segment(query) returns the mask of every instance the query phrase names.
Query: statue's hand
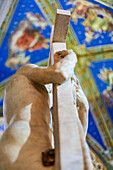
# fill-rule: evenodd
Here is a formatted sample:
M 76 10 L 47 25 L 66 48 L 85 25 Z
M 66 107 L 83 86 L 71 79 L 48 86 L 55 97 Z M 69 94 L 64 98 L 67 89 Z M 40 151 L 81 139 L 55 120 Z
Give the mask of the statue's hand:
M 89 106 L 88 101 L 83 91 L 77 78 L 74 74 L 72 77 L 72 82 L 74 86 L 73 87 L 73 94 L 76 99 L 76 105 L 78 112 L 79 117 L 83 127 L 85 133 L 85 137 L 86 136 L 88 125 L 88 118 Z
M 77 61 L 77 59 L 76 54 L 72 51 L 74 50 L 64 50 L 60 52 L 59 51 L 60 56 L 62 56 L 60 60 L 56 63 L 53 65 L 53 66 L 55 70 L 58 74 L 59 79 L 57 81 L 58 84 L 60 84 L 70 79 L 72 76 L 74 72 L 74 68 Z M 66 52 L 68 53 L 65 53 Z M 68 55 L 65 55 L 66 54 Z

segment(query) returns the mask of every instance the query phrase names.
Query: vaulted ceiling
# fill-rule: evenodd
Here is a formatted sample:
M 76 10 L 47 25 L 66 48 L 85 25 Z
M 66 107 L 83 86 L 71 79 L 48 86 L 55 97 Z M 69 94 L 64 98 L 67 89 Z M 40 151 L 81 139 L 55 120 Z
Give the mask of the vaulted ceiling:
M 2 109 L 3 101 L 4 89 L 9 79 L 16 71 L 21 65 L 28 63 L 34 63 L 40 65 L 46 65 L 49 54 L 49 41 L 52 23 L 53 25 L 57 7 L 66 10 L 70 10 L 72 15 L 69 28 L 67 40 L 67 49 L 73 49 L 77 55 L 78 59 L 78 62 L 75 68 L 75 72 L 79 79 L 83 89 L 88 99 L 90 105 L 89 118 L 89 126 L 88 130 L 87 141 L 90 147 L 99 157 L 104 163 L 109 170 L 113 164 L 113 125 L 112 127 L 113 119 L 113 1 L 111 0 L 47 0 L 18 0 L 6 1 L 0 0 L 0 15 L 1 19 L 0 38 L 0 104 L 0 113 L 2 117 Z M 3 130 L 3 125 L 0 125 L 0 129 Z

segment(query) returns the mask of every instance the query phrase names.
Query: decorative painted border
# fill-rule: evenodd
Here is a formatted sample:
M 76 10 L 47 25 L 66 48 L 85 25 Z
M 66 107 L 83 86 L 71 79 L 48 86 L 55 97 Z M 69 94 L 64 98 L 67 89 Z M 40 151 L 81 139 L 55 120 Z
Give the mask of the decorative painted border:
M 113 1 L 111 0 L 94 0 L 101 3 L 109 7 L 113 8 Z
M 87 142 L 90 148 L 90 152 L 94 154 L 96 158 L 97 161 L 98 159 L 99 163 L 100 161 L 103 167 L 103 170 L 108 170 L 106 169 L 111 170 L 112 168 L 112 164 L 111 166 L 109 162 L 110 160 L 110 159 L 107 151 L 103 150 L 100 145 L 96 142 L 94 138 L 88 134 L 86 140 L 87 138 Z
M 12 0 L 12 2 L 8 12 L 1 27 L 0 28 L 0 47 L 1 45 L 7 30 L 10 22 L 13 14 L 17 5 L 18 1 L 19 0 Z
M 75 71 L 80 81 L 86 95 L 88 99 L 90 105 L 90 109 L 93 116 L 95 120 L 95 122 L 97 126 L 102 138 L 107 149 L 109 151 L 110 157 L 109 159 L 112 160 L 113 158 L 113 128 L 112 123 L 107 110 L 101 99 L 100 94 L 94 81 L 88 66 L 90 66 L 92 61 L 99 61 L 109 59 L 113 59 L 113 53 L 103 53 L 103 54 L 92 56 L 84 57 L 80 57 L 78 58 L 78 62 L 76 66 Z

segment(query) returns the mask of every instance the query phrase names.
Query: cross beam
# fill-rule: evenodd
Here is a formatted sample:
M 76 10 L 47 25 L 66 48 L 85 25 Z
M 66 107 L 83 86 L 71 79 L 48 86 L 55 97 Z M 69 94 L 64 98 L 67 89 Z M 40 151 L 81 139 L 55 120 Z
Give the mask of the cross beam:
M 72 169 L 73 170 L 78 168 L 79 166 L 79 169 L 83 169 L 83 165 L 82 150 L 80 140 L 79 131 L 77 123 L 77 112 L 76 108 L 73 103 L 72 89 L 71 80 L 69 80 L 61 85 L 53 84 L 53 108 L 54 128 L 55 149 L 55 170 L 68 170 Z M 70 17 L 70 11 L 61 10 L 57 9 L 54 27 L 52 27 L 50 44 L 51 42 L 50 51 L 50 61 L 52 66 L 54 63 L 54 53 L 58 51 L 65 50 L 66 50 L 66 39 Z

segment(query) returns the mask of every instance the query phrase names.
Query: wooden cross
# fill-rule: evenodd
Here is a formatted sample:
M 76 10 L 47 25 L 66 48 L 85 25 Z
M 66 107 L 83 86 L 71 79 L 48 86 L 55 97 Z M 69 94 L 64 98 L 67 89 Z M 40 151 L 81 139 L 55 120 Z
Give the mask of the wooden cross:
M 68 170 L 83 169 L 83 158 L 81 145 L 80 141 L 79 130 L 77 124 L 77 110 L 73 103 L 72 89 L 71 80 L 68 80 L 68 81 L 64 83 L 61 85 L 53 84 L 53 108 L 54 128 L 55 148 L 55 170 Z M 58 51 L 65 50 L 66 50 L 66 39 L 70 17 L 70 11 L 63 10 L 57 9 L 54 27 L 52 27 L 51 35 L 50 58 L 51 65 L 55 64 L 54 63 L 54 53 Z

